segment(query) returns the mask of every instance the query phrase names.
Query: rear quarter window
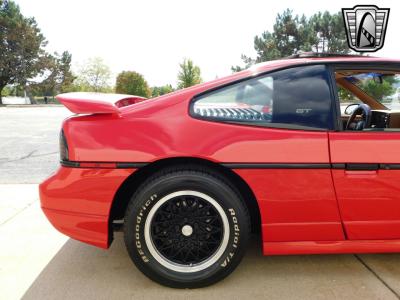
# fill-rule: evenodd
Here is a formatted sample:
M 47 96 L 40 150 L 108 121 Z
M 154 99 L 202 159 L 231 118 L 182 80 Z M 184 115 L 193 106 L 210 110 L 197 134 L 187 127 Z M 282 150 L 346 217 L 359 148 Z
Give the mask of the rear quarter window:
M 196 97 L 192 105 L 191 113 L 195 117 L 209 120 L 237 122 L 252 125 L 286 127 L 291 128 L 296 126 L 323 129 L 333 129 L 332 99 L 329 83 L 329 73 L 324 65 L 314 65 L 310 66 L 298 67 L 278 71 L 246 80 Z

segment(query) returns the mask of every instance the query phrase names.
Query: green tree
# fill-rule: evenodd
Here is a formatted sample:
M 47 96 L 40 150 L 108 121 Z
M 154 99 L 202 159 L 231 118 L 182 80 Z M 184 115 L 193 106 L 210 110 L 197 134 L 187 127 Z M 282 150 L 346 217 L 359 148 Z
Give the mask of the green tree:
M 72 56 L 68 51 L 64 51 L 61 55 L 61 56 L 57 58 L 57 66 L 58 76 L 59 88 L 59 92 L 67 92 L 71 91 L 73 83 L 76 78 L 72 72 L 71 68 Z
M 10 0 L 0 1 L 0 104 L 2 103 L 1 98 L 1 93 L 6 85 L 20 84 L 24 86 L 29 78 L 33 78 L 40 72 L 42 59 L 45 55 L 45 51 L 46 41 L 39 28 L 34 18 L 26 18 L 21 14 L 19 6 Z
M 396 85 L 398 83 L 398 79 L 394 76 L 383 76 L 381 82 L 370 79 L 371 80 L 366 80 L 359 84 L 358 85 L 361 89 L 374 98 L 381 102 L 385 96 L 389 96 L 394 94 L 397 90 Z
M 174 88 L 169 84 L 166 85 L 158 87 L 156 86 L 151 88 L 152 97 L 156 97 L 173 92 L 174 90 Z
M 109 67 L 105 64 L 103 59 L 99 57 L 95 57 L 88 60 L 80 69 L 77 75 L 77 77 L 74 83 L 74 90 L 78 91 L 97 92 L 111 92 L 112 90 L 110 85 L 111 71 Z
M 183 63 L 180 64 L 180 70 L 178 74 L 178 89 L 186 88 L 200 83 L 202 82 L 200 67 L 194 65 L 192 60 L 190 59 L 184 59 Z
M 45 59 L 43 59 L 41 75 L 40 77 L 45 78 L 40 81 L 42 82 L 36 83 L 31 85 L 31 89 L 34 94 L 38 95 L 53 96 L 58 93 L 67 92 L 72 90 L 72 85 L 75 78 L 71 70 L 71 62 L 72 56 L 69 52 L 65 51 L 60 55 L 54 52 L 54 55 L 46 55 Z
M 348 53 L 350 50 L 348 46 L 342 14 L 342 13 L 331 14 L 326 11 L 324 13 L 320 12 L 313 15 L 309 20 L 309 25 L 311 26 L 313 33 L 317 38 L 317 44 L 313 44 L 313 50 L 317 52 Z
M 252 58 L 242 54 L 241 57 L 245 66 L 233 66 L 231 71 L 236 72 L 248 67 L 255 63 L 267 61 L 289 56 L 301 51 L 329 52 L 346 53 L 350 51 L 347 45 L 345 30 L 341 13 L 333 14 L 326 12 L 323 13 L 319 12 L 315 14 L 308 19 L 304 16 L 293 15 L 292 11 L 288 9 L 282 13 L 277 15 L 272 32 L 268 31 L 263 32 L 260 36 L 255 36 L 254 41 L 254 47 L 258 56 Z
M 132 71 L 123 71 L 117 76 L 115 89 L 117 93 L 127 94 L 145 97 L 147 98 L 150 97 L 150 90 L 146 81 L 142 75 L 136 72 Z
M 8 96 L 12 95 L 14 91 L 13 87 L 9 86 L 7 86 L 3 88 L 2 92 L 2 96 Z

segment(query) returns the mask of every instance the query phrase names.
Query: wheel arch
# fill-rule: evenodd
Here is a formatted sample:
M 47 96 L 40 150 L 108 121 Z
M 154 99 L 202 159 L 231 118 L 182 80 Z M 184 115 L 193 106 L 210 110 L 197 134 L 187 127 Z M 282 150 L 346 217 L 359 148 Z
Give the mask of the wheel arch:
M 243 178 L 230 169 L 214 162 L 204 159 L 188 157 L 178 157 L 172 158 L 162 159 L 151 163 L 139 169 L 133 173 L 124 181 L 115 194 L 111 207 L 109 217 L 109 244 L 112 242 L 114 228 L 113 221 L 123 219 L 127 206 L 132 195 L 140 185 L 156 172 L 166 168 L 191 165 L 191 166 L 209 170 L 225 177 L 240 193 L 249 211 L 251 220 L 251 226 L 252 232 L 259 232 L 261 228 L 261 219 L 259 206 L 255 195 L 249 186 Z

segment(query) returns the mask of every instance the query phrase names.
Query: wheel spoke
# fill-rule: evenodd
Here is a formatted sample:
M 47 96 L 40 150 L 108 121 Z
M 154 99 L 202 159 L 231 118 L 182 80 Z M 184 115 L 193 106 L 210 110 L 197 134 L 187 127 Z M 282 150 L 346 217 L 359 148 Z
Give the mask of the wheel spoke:
M 168 260 L 179 264 L 188 265 L 200 263 L 212 255 L 218 248 L 221 243 L 223 236 L 223 229 L 222 220 L 217 210 L 207 201 L 200 197 L 189 195 L 191 196 L 180 196 L 171 199 L 158 208 L 151 223 L 152 228 L 151 233 L 154 244 L 158 252 Z

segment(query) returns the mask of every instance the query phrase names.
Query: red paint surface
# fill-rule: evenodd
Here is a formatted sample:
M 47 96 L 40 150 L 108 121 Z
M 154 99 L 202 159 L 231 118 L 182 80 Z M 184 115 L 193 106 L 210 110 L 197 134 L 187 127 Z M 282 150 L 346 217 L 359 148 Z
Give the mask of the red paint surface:
M 116 162 L 141 162 L 150 163 L 162 159 L 176 157 L 190 157 L 201 158 L 218 163 L 399 163 L 400 133 L 365 133 L 325 132 L 277 129 L 235 125 L 194 119 L 189 116 L 189 103 L 194 95 L 212 88 L 257 74 L 284 67 L 317 62 L 383 62 L 379 58 L 357 58 L 301 59 L 270 62 L 229 76 L 153 99 L 143 101 L 123 102 L 125 98 L 114 99 L 108 102 L 103 99 L 70 98 L 61 95 L 59 100 L 73 112 L 98 114 L 72 117 L 64 121 L 63 128 L 68 145 L 70 160 L 82 162 L 83 169 L 63 168 L 40 185 L 41 202 L 45 213 L 54 226 L 62 232 L 76 239 L 101 247 L 108 247 L 108 218 L 111 205 L 117 190 L 134 169 L 114 169 Z M 399 188 L 400 170 L 356 171 L 321 169 L 236 169 L 236 173 L 248 184 L 256 196 L 262 219 L 262 234 L 265 254 L 380 252 L 400 252 L 400 205 Z
M 262 223 L 262 232 L 264 241 L 312 241 L 343 240 L 344 238 L 341 222 L 332 181 L 331 174 L 329 169 L 314 170 L 310 169 L 283 170 L 275 169 L 267 169 L 263 170 L 235 170 L 248 184 L 255 194 L 258 201 L 261 213 Z
M 284 255 L 307 254 L 332 254 L 355 253 L 379 253 L 400 252 L 400 240 L 357 240 L 353 241 L 349 240 L 343 241 L 336 241 L 318 242 L 314 241 L 296 242 L 263 242 L 263 251 L 264 255 Z
M 40 192 L 41 206 L 49 220 L 58 230 L 76 239 L 104 248 L 108 247 L 107 243 L 109 234 L 108 229 L 108 219 L 111 206 L 115 194 L 118 189 L 127 176 L 133 173 L 135 169 L 116 169 L 70 168 L 60 167 L 57 172 L 41 184 L 39 188 Z

